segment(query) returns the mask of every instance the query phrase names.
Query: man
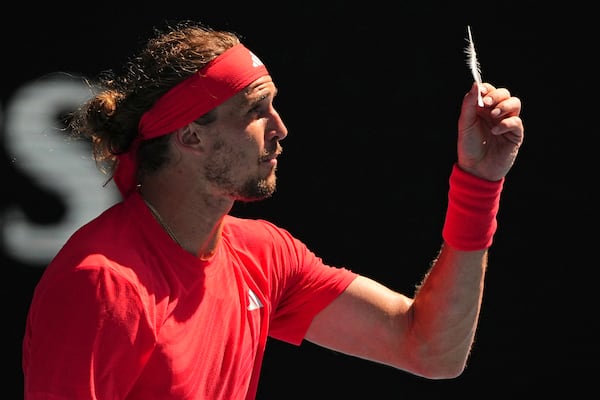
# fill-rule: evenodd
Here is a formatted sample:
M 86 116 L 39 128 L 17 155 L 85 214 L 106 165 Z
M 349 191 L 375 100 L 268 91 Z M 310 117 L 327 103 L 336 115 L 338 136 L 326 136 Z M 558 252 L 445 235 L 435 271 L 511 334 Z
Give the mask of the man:
M 480 309 L 488 249 L 496 229 L 496 216 L 504 178 L 513 164 L 523 140 L 524 127 L 519 116 L 521 103 L 504 88 L 474 84 L 463 100 L 458 129 L 457 161 L 450 175 L 450 192 L 441 250 L 412 299 L 350 270 L 327 265 L 289 232 L 266 221 L 237 218 L 229 214 L 235 201 L 256 201 L 270 197 L 276 189 L 276 170 L 287 128 L 272 104 L 278 90 L 264 64 L 231 33 L 218 31 L 186 21 L 156 35 L 126 67 L 122 75 L 105 75 L 99 90 L 73 117 L 72 131 L 93 140 L 95 160 L 110 171 L 124 199 L 78 230 L 52 260 L 34 292 L 22 348 L 26 399 L 255 399 L 267 336 L 298 345 L 305 339 L 324 347 L 434 379 L 457 377 L 463 370 L 472 345 Z M 476 105 L 479 91 L 484 95 L 484 106 Z

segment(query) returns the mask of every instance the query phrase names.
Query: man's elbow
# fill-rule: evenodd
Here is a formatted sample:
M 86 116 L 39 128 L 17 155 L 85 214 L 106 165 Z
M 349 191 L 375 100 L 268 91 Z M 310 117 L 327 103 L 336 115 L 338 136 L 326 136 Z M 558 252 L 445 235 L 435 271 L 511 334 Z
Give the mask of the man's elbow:
M 438 380 L 454 379 L 462 375 L 466 368 L 466 358 L 462 357 L 436 357 L 421 359 L 418 363 L 413 363 L 410 367 L 405 369 L 411 373 L 427 379 Z

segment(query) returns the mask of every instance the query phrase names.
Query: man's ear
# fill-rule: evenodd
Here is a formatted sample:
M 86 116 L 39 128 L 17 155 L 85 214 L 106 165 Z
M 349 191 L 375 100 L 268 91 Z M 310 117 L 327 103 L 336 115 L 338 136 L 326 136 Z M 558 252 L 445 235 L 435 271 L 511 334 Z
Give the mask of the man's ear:
M 176 141 L 179 146 L 201 148 L 202 145 L 201 134 L 200 130 L 203 128 L 196 123 L 191 123 L 179 129 L 174 133 Z

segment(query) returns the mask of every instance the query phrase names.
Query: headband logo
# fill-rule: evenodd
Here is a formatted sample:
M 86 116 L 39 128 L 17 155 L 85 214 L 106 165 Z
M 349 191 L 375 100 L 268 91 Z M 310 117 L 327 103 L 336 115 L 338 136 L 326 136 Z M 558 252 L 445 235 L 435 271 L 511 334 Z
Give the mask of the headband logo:
M 253 61 L 252 64 L 253 67 L 258 67 L 264 64 L 262 62 L 254 53 L 250 52 L 252 60 Z

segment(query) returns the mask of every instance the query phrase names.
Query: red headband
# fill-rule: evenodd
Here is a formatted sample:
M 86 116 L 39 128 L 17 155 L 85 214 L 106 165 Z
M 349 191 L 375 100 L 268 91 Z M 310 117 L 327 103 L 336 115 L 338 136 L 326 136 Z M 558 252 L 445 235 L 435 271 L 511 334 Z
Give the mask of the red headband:
M 113 177 L 123 197 L 127 197 L 136 187 L 135 177 L 137 168 L 137 150 L 141 141 L 154 138 L 171 133 L 178 129 L 187 125 L 224 102 L 260 77 L 268 74 L 266 67 L 254 54 L 240 43 L 230 48 L 221 54 L 196 73 L 172 88 L 160 98 L 156 102 L 151 108 L 142 115 L 138 127 L 138 135 L 132 144 L 130 150 L 118 156 L 118 163 Z

